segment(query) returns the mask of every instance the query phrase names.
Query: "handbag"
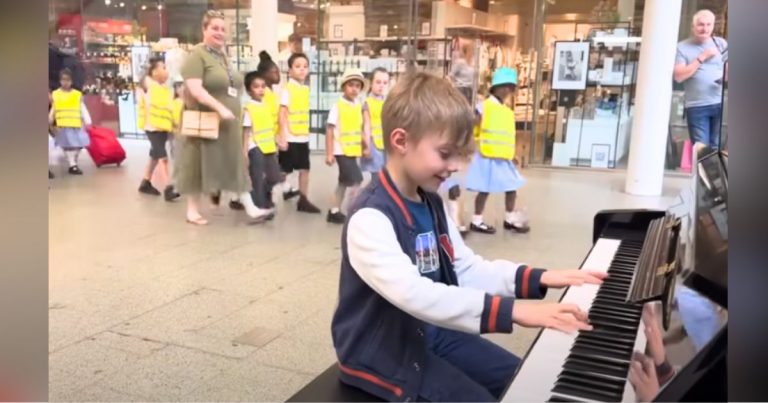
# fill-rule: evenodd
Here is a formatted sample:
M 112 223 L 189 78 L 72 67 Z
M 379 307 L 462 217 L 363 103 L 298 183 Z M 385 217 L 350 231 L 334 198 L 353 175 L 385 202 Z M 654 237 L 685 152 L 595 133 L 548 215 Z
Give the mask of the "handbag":
M 210 139 L 218 139 L 219 135 L 219 128 L 220 118 L 217 112 L 207 112 L 192 110 L 184 110 L 182 113 L 181 126 L 179 132 L 180 135 Z

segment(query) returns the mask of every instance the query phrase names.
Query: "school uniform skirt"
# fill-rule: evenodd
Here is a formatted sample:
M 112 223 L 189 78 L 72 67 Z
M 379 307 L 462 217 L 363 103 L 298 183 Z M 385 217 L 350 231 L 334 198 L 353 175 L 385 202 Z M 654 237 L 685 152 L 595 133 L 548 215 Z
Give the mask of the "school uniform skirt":
M 522 187 L 526 183 L 526 179 L 520 174 L 513 161 L 509 160 L 492 159 L 484 157 L 477 151 L 466 173 L 465 184 L 466 189 L 470 191 L 486 193 L 497 193 L 515 191 Z
M 89 137 L 83 128 L 61 127 L 63 128 L 59 128 L 54 138 L 55 140 L 56 146 L 63 148 L 84 148 L 90 145 L 90 139 Z

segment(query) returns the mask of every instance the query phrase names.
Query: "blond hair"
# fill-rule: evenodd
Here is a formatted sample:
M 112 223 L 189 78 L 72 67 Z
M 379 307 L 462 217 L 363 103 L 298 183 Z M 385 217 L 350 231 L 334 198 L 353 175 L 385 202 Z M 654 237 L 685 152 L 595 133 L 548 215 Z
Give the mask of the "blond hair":
M 216 10 L 207 10 L 205 14 L 203 16 L 202 23 L 203 29 L 206 29 L 210 23 L 213 19 L 220 19 L 225 20 L 225 16 L 223 12 Z
M 437 135 L 446 136 L 458 154 L 464 157 L 469 156 L 474 152 L 474 141 L 473 134 L 474 116 L 471 108 L 462 94 L 445 79 L 423 72 L 409 73 L 401 78 L 388 95 L 382 110 L 382 123 L 385 150 L 392 151 L 389 135 L 396 129 L 403 129 L 411 139 L 418 141 L 426 135 Z

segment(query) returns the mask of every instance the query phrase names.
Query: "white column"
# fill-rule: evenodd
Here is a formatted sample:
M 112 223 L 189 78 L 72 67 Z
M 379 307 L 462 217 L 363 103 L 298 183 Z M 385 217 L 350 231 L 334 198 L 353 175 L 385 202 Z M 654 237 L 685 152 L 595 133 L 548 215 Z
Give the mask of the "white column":
M 639 64 L 627 175 L 625 185 L 626 193 L 645 196 L 657 196 L 661 194 L 664 175 L 664 164 L 671 103 L 673 70 L 681 11 L 682 0 L 646 0 L 643 18 L 642 41 L 639 59 Z
M 278 1 L 251 0 L 249 42 L 252 48 L 254 64 L 251 68 L 255 69 L 258 62 L 258 53 L 265 49 L 276 63 L 278 59 Z

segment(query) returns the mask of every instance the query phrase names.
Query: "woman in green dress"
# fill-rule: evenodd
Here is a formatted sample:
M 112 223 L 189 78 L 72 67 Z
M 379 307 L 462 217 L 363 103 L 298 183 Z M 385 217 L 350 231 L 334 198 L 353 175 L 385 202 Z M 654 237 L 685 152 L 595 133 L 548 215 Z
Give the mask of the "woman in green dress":
M 178 191 L 187 196 L 187 221 L 198 226 L 209 223 L 200 213 L 200 206 L 203 194 L 223 191 L 235 193 L 250 217 L 257 220 L 265 218 L 270 212 L 256 207 L 249 194 L 249 184 L 243 147 L 240 93 L 243 83 L 241 75 L 231 69 L 225 53 L 226 31 L 223 12 L 210 10 L 203 16 L 203 42 L 195 46 L 185 58 L 181 71 L 187 94 L 185 101 L 187 109 L 216 112 L 220 115 L 219 136 L 215 140 L 192 137 L 184 137 L 180 143 L 177 173 Z

